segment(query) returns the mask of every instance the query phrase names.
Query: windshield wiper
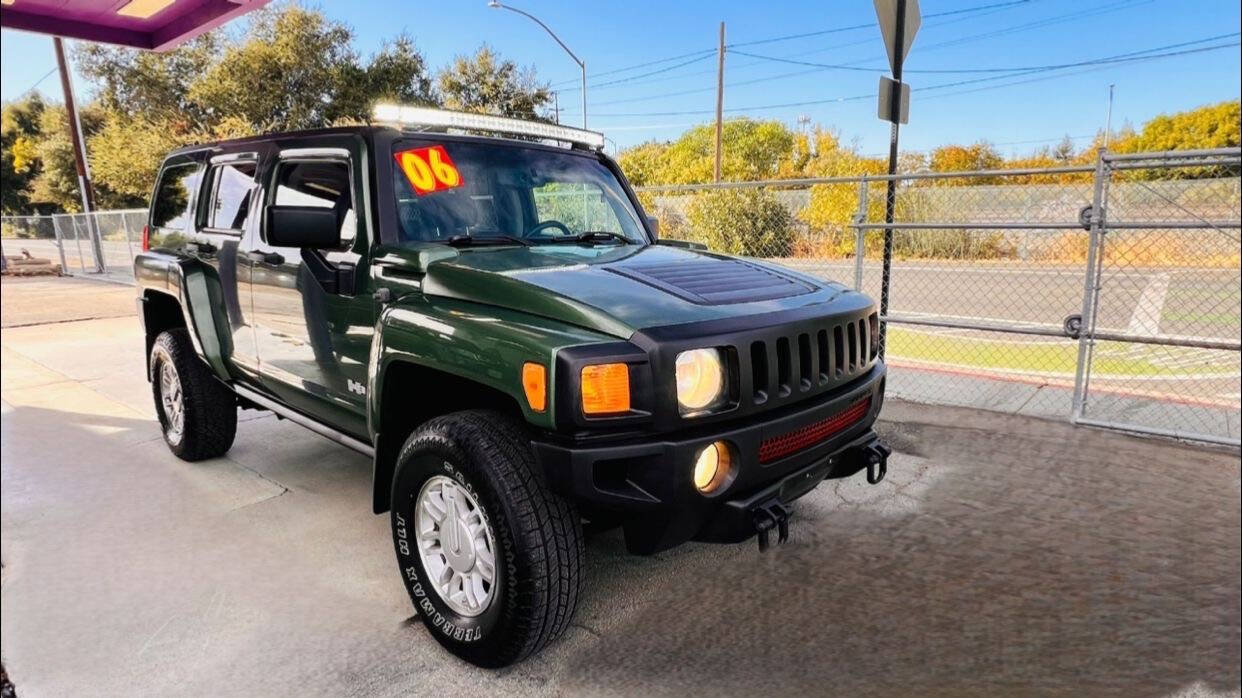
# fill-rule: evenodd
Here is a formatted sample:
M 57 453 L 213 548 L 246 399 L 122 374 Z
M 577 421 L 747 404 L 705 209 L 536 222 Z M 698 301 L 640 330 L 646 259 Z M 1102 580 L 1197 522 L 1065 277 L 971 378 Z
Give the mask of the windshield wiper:
M 524 239 L 507 235 L 470 236 L 472 235 L 453 235 L 444 242 L 453 247 L 509 245 L 514 244 L 525 246 L 530 246 L 530 242 Z
M 610 231 L 586 231 L 574 235 L 543 240 L 540 242 L 555 243 L 559 244 L 566 243 L 601 242 L 601 241 L 616 240 L 624 244 L 632 244 L 631 240 L 622 234 Z

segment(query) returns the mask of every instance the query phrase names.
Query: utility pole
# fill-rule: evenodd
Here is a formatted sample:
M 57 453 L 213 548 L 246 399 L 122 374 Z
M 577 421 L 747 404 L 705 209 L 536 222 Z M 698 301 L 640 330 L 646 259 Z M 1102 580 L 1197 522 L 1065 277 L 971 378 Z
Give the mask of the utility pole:
M 555 117 L 555 121 L 559 126 L 560 122 L 559 92 L 553 92 L 554 102 Z
M 70 74 L 61 37 L 53 37 L 53 45 L 66 107 L 69 130 L 74 151 L 76 171 L 84 213 L 89 214 L 95 210 L 95 198 L 85 151 L 83 135 L 79 116 L 76 107 Z M 105 271 L 101 243 L 92 217 L 87 214 L 86 218 L 97 270 L 100 274 Z
M 715 140 L 714 181 L 720 182 L 722 175 L 722 125 L 723 103 L 724 72 L 725 54 L 725 24 L 722 20 L 719 29 L 718 58 L 718 71 L 716 105 Z
M 1111 122 L 1113 107 L 1114 92 L 1115 84 L 1109 84 L 1109 90 L 1108 103 L 1106 121 L 1106 125 L 1103 144 L 1105 149 L 1109 146 L 1111 135 Z

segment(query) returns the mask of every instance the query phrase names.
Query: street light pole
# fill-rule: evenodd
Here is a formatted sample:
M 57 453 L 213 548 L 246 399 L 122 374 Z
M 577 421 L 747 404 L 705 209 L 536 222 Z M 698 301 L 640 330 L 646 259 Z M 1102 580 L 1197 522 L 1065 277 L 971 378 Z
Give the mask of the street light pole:
M 581 92 L 582 126 L 585 130 L 587 126 L 587 117 L 586 76 L 585 63 L 543 22 L 536 17 L 522 10 L 502 4 L 497 0 L 490 0 L 487 7 L 508 10 L 524 16 L 533 21 L 541 27 L 562 47 L 580 68 L 581 72 Z

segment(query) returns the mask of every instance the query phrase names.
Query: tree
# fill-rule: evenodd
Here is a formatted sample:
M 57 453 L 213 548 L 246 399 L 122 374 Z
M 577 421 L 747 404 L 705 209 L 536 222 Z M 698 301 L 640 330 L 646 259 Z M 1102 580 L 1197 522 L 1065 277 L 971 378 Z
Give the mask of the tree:
M 722 179 L 729 181 L 750 181 L 795 176 L 802 170 L 794 164 L 796 139 L 794 133 L 778 121 L 759 121 L 743 118 L 724 122 L 722 132 Z M 619 155 L 619 160 L 628 177 L 632 168 L 644 185 L 697 183 L 711 181 L 714 175 L 715 139 L 713 124 L 693 127 L 672 143 L 648 143 L 628 149 Z M 805 160 L 805 142 L 799 151 Z
M 245 41 L 225 47 L 218 61 L 190 85 L 189 98 L 207 112 L 209 122 L 229 116 L 239 117 L 263 130 L 295 130 L 326 126 L 341 117 L 364 118 L 357 100 L 335 101 L 358 76 L 357 57 L 351 46 L 353 32 L 342 23 L 330 21 L 320 13 L 294 5 L 266 7 L 253 13 Z
M 6 214 L 31 213 L 32 208 L 27 189 L 38 174 L 41 168 L 38 149 L 42 136 L 41 129 L 42 115 L 46 107 L 39 93 L 34 93 L 21 100 L 4 105 L 0 123 L 0 209 Z
M 452 63 L 438 74 L 436 84 L 446 107 L 450 109 L 529 119 L 541 118 L 540 113 L 550 102 L 551 94 L 546 84 L 539 83 L 531 69 L 521 69 L 512 61 L 500 59 L 488 45 L 484 44 L 471 56 L 456 56 Z
M 1119 152 L 1139 152 L 1236 147 L 1242 142 L 1239 135 L 1242 112 L 1239 100 L 1223 102 L 1169 115 L 1159 115 L 1147 122 L 1139 133 L 1114 141 L 1110 149 Z
M 772 192 L 758 188 L 710 190 L 694 195 L 687 212 L 690 237 L 707 244 L 711 249 L 731 254 L 760 257 L 788 257 L 792 249 L 792 217 L 787 207 Z
M 151 120 L 163 120 L 180 132 L 186 132 L 209 117 L 206 107 L 190 98 L 190 87 L 219 59 L 224 39 L 216 32 L 209 32 L 172 51 L 158 53 L 84 42 L 75 52 L 78 68 L 84 76 L 98 87 L 97 100 L 107 110 Z

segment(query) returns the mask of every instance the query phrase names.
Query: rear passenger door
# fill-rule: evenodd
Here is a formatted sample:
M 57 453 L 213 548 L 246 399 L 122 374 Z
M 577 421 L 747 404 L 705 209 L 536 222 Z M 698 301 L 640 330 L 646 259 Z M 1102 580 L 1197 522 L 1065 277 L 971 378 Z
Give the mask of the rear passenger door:
M 344 147 L 288 148 L 276 154 L 264 173 L 264 205 L 316 206 L 336 211 L 342 244 L 337 250 L 310 250 L 268 245 L 262 226 L 248 255 L 253 262 L 251 285 L 260 371 L 264 386 L 288 406 L 357 438 L 367 438 L 366 407 L 367 368 L 373 331 L 375 302 L 367 291 L 366 279 L 359 272 L 367 248 L 361 212 L 363 204 L 358 152 Z

